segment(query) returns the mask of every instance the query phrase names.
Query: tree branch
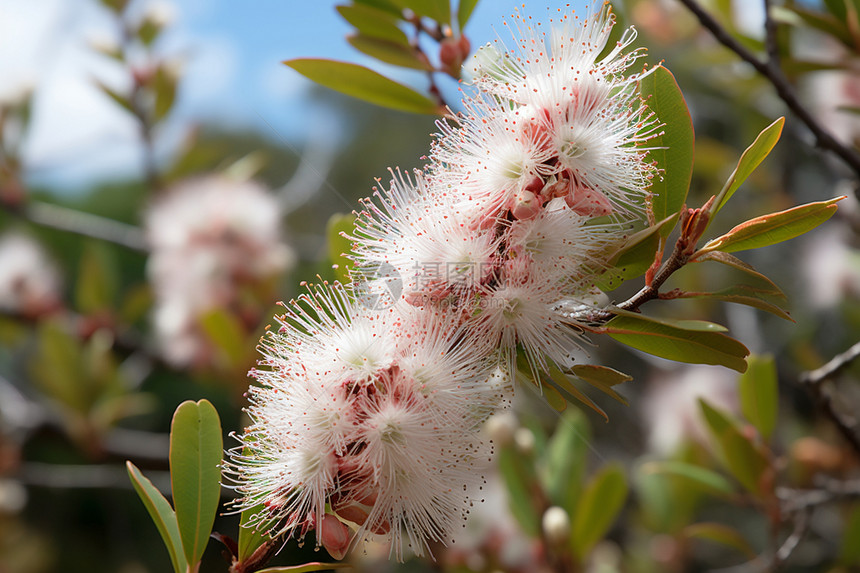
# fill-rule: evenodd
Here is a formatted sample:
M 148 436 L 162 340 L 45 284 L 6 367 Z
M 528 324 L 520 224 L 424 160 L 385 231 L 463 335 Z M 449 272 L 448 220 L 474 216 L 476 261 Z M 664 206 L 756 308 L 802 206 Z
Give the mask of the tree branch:
M 741 44 L 718 22 L 700 6 L 696 0 L 678 0 L 697 17 L 702 26 L 709 30 L 716 40 L 734 52 L 742 59 L 751 65 L 773 85 L 778 95 L 788 107 L 808 128 L 814 135 L 818 147 L 829 151 L 840 157 L 854 172 L 860 179 L 860 154 L 836 140 L 811 114 L 800 102 L 794 88 L 771 56 L 768 62 L 763 61 Z M 769 45 L 768 50 L 776 49 Z
M 831 394 L 823 386 L 824 382 L 832 379 L 842 370 L 860 356 L 860 341 L 846 351 L 836 356 L 820 368 L 800 375 L 799 379 L 802 384 L 809 388 L 826 415 L 836 427 L 853 449 L 856 455 L 860 458 L 860 439 L 853 429 L 854 424 L 834 408 Z
M 137 227 L 96 215 L 48 203 L 37 201 L 29 201 L 23 206 L 19 208 L 3 204 L 6 211 L 37 225 L 109 242 L 138 252 L 148 252 L 148 250 L 143 231 Z

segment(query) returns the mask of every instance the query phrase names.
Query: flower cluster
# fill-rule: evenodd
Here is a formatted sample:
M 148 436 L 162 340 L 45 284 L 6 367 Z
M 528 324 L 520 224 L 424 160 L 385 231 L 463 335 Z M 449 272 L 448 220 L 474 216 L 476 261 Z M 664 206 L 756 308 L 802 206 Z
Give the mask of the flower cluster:
M 377 189 L 373 200 L 366 200 L 354 236 L 354 260 L 359 267 L 391 264 L 403 278 L 404 300 L 418 306 L 455 306 L 477 335 L 494 340 L 511 371 L 518 344 L 524 349 L 533 373 L 547 368 L 546 358 L 569 368 L 578 349 L 575 327 L 552 310 L 561 299 L 584 303 L 595 296 L 595 278 L 602 272 L 606 251 L 623 236 L 625 221 L 643 217 L 649 184 L 656 171 L 644 143 L 658 134 L 661 126 L 637 91 L 640 74 L 624 75 L 642 53 L 622 51 L 636 36 L 628 32 L 615 48 L 602 56 L 614 21 L 606 8 L 592 20 L 579 22 L 575 16 L 563 16 L 547 36 L 529 19 L 521 20 L 516 50 L 502 50 L 490 44 L 478 52 L 475 81 L 476 94 L 466 98 L 466 112 L 441 123 L 427 169 L 410 177 L 395 173 L 388 189 Z
M 260 344 L 265 357 L 251 374 L 261 385 L 250 388 L 252 424 L 242 438 L 243 446 L 234 450 L 227 472 L 235 478 L 243 507 L 264 506 L 253 522 L 278 534 L 298 530 L 300 535 L 326 519 L 326 508 L 358 526 L 358 538 L 389 534 L 398 557 L 407 541 L 416 554 L 425 552 L 429 541 L 442 541 L 453 524 L 468 512 L 468 487 L 480 479 L 480 467 L 488 458 L 487 446 L 476 439 L 476 430 L 491 411 L 507 399 L 506 384 L 495 382 L 489 361 L 474 359 L 475 349 L 455 344 L 461 335 L 453 315 L 427 313 L 399 305 L 379 312 L 360 305 L 344 286 L 310 286 L 308 292 L 285 307 L 278 332 L 270 331 Z M 318 533 L 330 551 L 334 548 Z M 347 529 L 336 521 L 334 527 Z
M 555 364 L 569 368 L 581 348 L 577 323 L 555 311 L 560 303 L 590 305 L 597 295 L 596 279 L 605 269 L 606 255 L 623 236 L 631 221 L 645 218 L 648 188 L 657 170 L 647 158 L 647 143 L 661 128 L 637 90 L 641 75 L 627 73 L 642 52 L 624 52 L 636 35 L 629 31 L 615 47 L 606 46 L 614 20 L 606 6 L 587 21 L 564 15 L 546 34 L 528 18 L 519 18 L 515 50 L 489 44 L 477 53 L 472 95 L 465 97 L 465 112 L 442 121 L 425 170 L 409 174 L 393 171 L 389 186 L 375 188 L 373 198 L 365 199 L 352 236 L 353 286 L 312 287 L 279 318 L 281 328 L 263 338 L 261 367 L 251 372 L 260 385 L 251 388 L 251 423 L 225 472 L 239 492 L 238 508 L 262 507 L 252 520 L 256 527 L 299 538 L 315 527 L 318 541 L 337 557 L 351 542 L 347 521 L 361 538 L 384 535 L 399 558 L 406 542 L 419 555 L 434 541 L 446 541 L 455 523 L 466 513 L 486 449 L 477 430 L 489 414 L 507 402 L 506 388 L 516 372 L 517 348 L 523 348 L 533 376 Z M 389 292 L 396 297 L 363 297 L 361 293 Z
M 222 175 L 187 181 L 170 190 L 149 208 L 146 218 L 146 230 L 152 253 L 147 270 L 155 290 L 154 326 L 167 359 L 181 367 L 207 362 L 211 350 L 197 323 L 202 315 L 215 308 L 228 308 L 239 316 L 256 311 L 241 306 L 251 298 L 243 290 L 258 288 L 293 264 L 294 254 L 281 240 L 279 230 L 281 215 L 277 200 L 262 186 L 250 181 L 235 181 Z M 256 326 L 257 317 L 251 317 L 250 323 Z

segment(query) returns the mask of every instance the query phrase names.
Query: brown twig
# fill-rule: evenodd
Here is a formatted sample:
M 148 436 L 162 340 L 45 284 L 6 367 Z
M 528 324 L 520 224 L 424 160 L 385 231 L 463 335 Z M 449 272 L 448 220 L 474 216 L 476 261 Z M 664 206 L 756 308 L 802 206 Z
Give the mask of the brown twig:
M 767 61 L 763 61 L 741 44 L 718 22 L 694 0 L 678 0 L 691 12 L 696 16 L 701 24 L 710 31 L 714 38 L 752 66 L 773 85 L 778 95 L 795 115 L 801 120 L 814 135 L 818 147 L 829 151 L 840 157 L 855 173 L 860 179 L 860 154 L 836 140 L 812 115 L 800 102 L 793 86 L 772 58 Z
M 836 356 L 821 367 L 815 370 L 801 374 L 799 379 L 802 384 L 809 388 L 826 415 L 851 446 L 857 455 L 860 456 L 860 439 L 853 429 L 853 422 L 848 420 L 834 408 L 832 397 L 829 391 L 824 388 L 824 382 L 833 379 L 838 373 L 849 365 L 860 356 L 860 341 L 846 351 Z

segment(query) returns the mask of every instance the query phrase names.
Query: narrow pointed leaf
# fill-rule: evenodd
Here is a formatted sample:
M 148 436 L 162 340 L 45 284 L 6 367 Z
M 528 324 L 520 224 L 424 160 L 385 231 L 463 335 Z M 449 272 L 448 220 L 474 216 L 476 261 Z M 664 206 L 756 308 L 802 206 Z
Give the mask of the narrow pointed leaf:
M 611 386 L 633 380 L 632 376 L 626 374 L 605 366 L 595 365 L 577 365 L 572 368 L 572 372 L 578 377 L 586 381 L 593 382 L 599 382 Z
M 692 176 L 695 138 L 690 113 L 678 84 L 670 71 L 661 65 L 640 81 L 642 94 L 647 100 L 647 105 L 665 125 L 662 130 L 663 134 L 649 141 L 649 156 L 654 160 L 661 171 L 652 181 L 650 189 L 652 209 L 656 220 L 661 220 L 679 212 L 685 203 Z M 667 237 L 672 230 L 672 226 L 667 225 L 661 228 L 661 235 Z
M 602 290 L 607 291 L 613 290 L 627 280 L 640 276 L 646 272 L 653 262 L 660 243 L 660 237 L 663 229 L 671 229 L 677 220 L 678 215 L 674 214 L 647 228 L 639 231 L 627 238 L 621 246 L 607 256 L 608 264 L 612 267 L 599 278 L 597 286 Z
M 574 554 L 581 558 L 587 556 L 590 551 L 606 534 L 623 507 L 628 491 L 627 481 L 622 468 L 617 464 L 611 464 L 606 466 L 594 476 L 582 494 L 576 513 L 573 518 L 571 541 Z
M 238 551 L 237 555 L 239 562 L 243 562 L 247 559 L 264 543 L 271 540 L 271 536 L 260 528 L 248 525 L 252 517 L 264 509 L 263 504 L 246 510 L 241 513 L 238 541 Z
M 633 379 L 628 375 L 607 367 L 596 365 L 578 365 L 573 367 L 572 371 L 574 375 L 606 394 L 625 405 L 628 405 L 628 401 L 614 390 L 613 386 Z
M 409 45 L 403 45 L 385 40 L 358 34 L 347 37 L 348 42 L 359 51 L 383 62 L 397 66 L 426 71 L 433 70 L 428 60 L 420 60 L 416 51 Z
M 216 308 L 202 315 L 199 320 L 203 331 L 220 351 L 221 357 L 226 359 L 226 363 L 231 367 L 238 366 L 246 355 L 247 348 L 244 327 L 237 317 L 224 308 Z
M 129 98 L 123 95 L 104 84 L 99 81 L 95 81 L 96 85 L 117 104 L 127 111 L 133 114 L 135 113 L 134 106 Z
M 750 352 L 743 344 L 721 332 L 682 328 L 642 317 L 626 316 L 617 316 L 608 322 L 603 331 L 615 340 L 644 352 L 679 362 L 689 363 L 723 365 L 741 372 L 746 370 L 745 358 Z
M 776 367 L 772 356 L 749 356 L 748 362 L 749 368 L 739 379 L 739 390 L 742 413 L 757 429 L 764 439 L 769 439 L 775 427 L 778 409 L 778 387 Z
M 789 313 L 774 303 L 769 302 L 766 298 L 773 298 L 784 299 L 785 297 L 781 290 L 761 289 L 745 285 L 736 285 L 728 288 L 713 292 L 684 292 L 677 298 L 704 298 L 745 305 L 764 310 L 789 321 L 794 322 Z
M 292 566 L 286 566 L 274 567 L 258 570 L 257 573 L 308 573 L 333 569 L 352 568 L 352 564 L 344 562 L 325 563 L 319 562 L 313 562 L 300 565 Z
M 651 473 L 668 474 L 683 477 L 692 481 L 709 490 L 722 494 L 731 495 L 735 493 L 735 489 L 727 478 L 709 469 L 700 466 L 678 461 L 658 461 L 656 462 L 649 462 L 642 467 L 642 471 L 646 473 Z
M 741 431 L 736 422 L 719 410 L 700 399 L 699 403 L 709 428 L 719 450 L 721 461 L 735 478 L 750 492 L 757 495 L 761 494 L 760 481 L 763 474 L 769 465 L 767 460 L 764 456 Z
M 582 489 L 582 482 L 587 463 L 587 455 L 589 450 L 590 430 L 587 417 L 579 408 L 571 408 L 561 417 L 554 433 L 547 446 L 545 459 L 540 476 L 551 502 L 563 508 L 573 515 Z
M 183 550 L 175 513 L 169 503 L 164 497 L 140 471 L 135 465 L 127 460 L 126 465 L 132 485 L 143 503 L 156 526 L 168 550 L 175 573 L 186 573 L 187 563 Z
M 609 421 L 608 417 L 604 410 L 595 403 L 586 395 L 575 386 L 567 375 L 562 372 L 556 365 L 550 365 L 549 374 L 552 382 L 560 388 L 602 416 L 607 423 Z
M 558 412 L 562 412 L 566 410 L 567 406 L 567 401 L 562 394 L 553 386 L 548 384 L 542 386 L 544 398 L 549 405 Z
M 718 293 L 685 293 L 681 298 L 705 298 L 744 305 L 760 309 L 775 315 L 788 321 L 795 322 L 788 312 L 780 307 L 774 304 L 757 297 L 734 294 L 722 294 Z
M 460 0 L 458 7 L 458 25 L 461 32 L 467 24 L 479 0 Z
M 734 548 L 742 553 L 749 559 L 753 559 L 757 556 L 755 552 L 740 532 L 733 528 L 719 523 L 702 522 L 690 525 L 684 528 L 683 532 L 684 536 L 690 539 L 694 538 L 707 540 L 718 543 L 725 546 Z
M 728 253 L 766 246 L 786 241 L 809 231 L 829 219 L 837 210 L 835 203 L 845 197 L 839 197 L 830 200 L 806 204 L 783 211 L 764 215 L 747 221 L 735 227 L 727 233 L 708 242 L 698 253 L 704 253 L 717 250 Z
M 398 19 L 389 12 L 376 8 L 359 4 L 337 6 L 337 10 L 345 20 L 355 27 L 360 34 L 369 37 L 384 40 L 405 46 L 409 45 L 408 37 L 397 25 Z
M 404 8 L 408 8 L 418 15 L 426 17 L 442 24 L 450 24 L 451 12 L 450 4 L 449 0 L 391 0 L 396 4 Z
M 719 251 L 711 251 L 696 257 L 695 262 L 714 261 L 732 267 L 758 279 L 766 283 L 781 294 L 777 295 L 784 299 L 786 298 L 779 287 L 770 279 L 758 271 L 751 265 L 730 254 Z
M 851 566 L 856 566 L 860 565 L 860 543 L 856 543 L 860 536 L 860 505 L 855 505 L 845 517 L 845 524 L 843 530 L 839 561 L 842 565 Z
M 511 514 L 515 517 L 525 533 L 532 537 L 537 537 L 540 532 L 540 515 L 536 507 L 533 493 L 537 486 L 535 477 L 531 475 L 531 461 L 524 462 L 521 455 L 509 447 L 504 447 L 499 452 L 497 463 L 499 471 L 505 483 Z
M 758 135 L 756 139 L 743 153 L 735 169 L 714 202 L 711 211 L 711 219 L 725 204 L 740 186 L 767 156 L 779 140 L 783 127 L 785 119 L 781 117 L 775 121 Z
M 220 422 L 217 412 L 210 402 L 202 400 L 198 402 L 187 401 L 180 404 L 173 416 L 170 440 L 170 463 L 172 488 L 178 526 L 186 559 L 192 566 L 200 561 L 211 532 L 220 499 L 220 464 L 222 459 L 223 443 Z
M 407 112 L 427 114 L 436 114 L 439 110 L 439 106 L 427 97 L 408 87 L 398 83 L 360 65 L 324 59 L 294 59 L 283 62 L 309 79 L 326 87 L 380 106 Z

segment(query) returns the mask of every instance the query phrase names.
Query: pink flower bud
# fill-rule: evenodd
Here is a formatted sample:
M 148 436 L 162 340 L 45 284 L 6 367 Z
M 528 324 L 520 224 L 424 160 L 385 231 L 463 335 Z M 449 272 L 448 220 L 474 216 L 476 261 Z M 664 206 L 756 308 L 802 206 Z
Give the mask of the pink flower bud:
M 596 217 L 612 214 L 612 207 L 607 197 L 603 194 L 597 191 L 585 188 L 579 188 L 572 191 L 564 197 L 568 206 L 575 212 L 580 215 L 591 217 Z
M 521 190 L 514 196 L 510 202 L 509 207 L 513 216 L 519 220 L 528 220 L 534 218 L 539 214 L 541 207 L 541 203 L 539 199 L 533 192 L 526 190 Z
M 456 65 L 457 61 L 459 58 L 459 50 L 454 39 L 452 38 L 445 38 L 441 43 L 439 57 L 441 62 L 446 66 L 450 67 Z
M 350 529 L 335 516 L 331 514 L 326 514 L 319 526 L 318 531 L 318 538 L 320 542 L 333 558 L 337 560 L 342 560 L 350 546 L 351 542 L 351 534 Z

